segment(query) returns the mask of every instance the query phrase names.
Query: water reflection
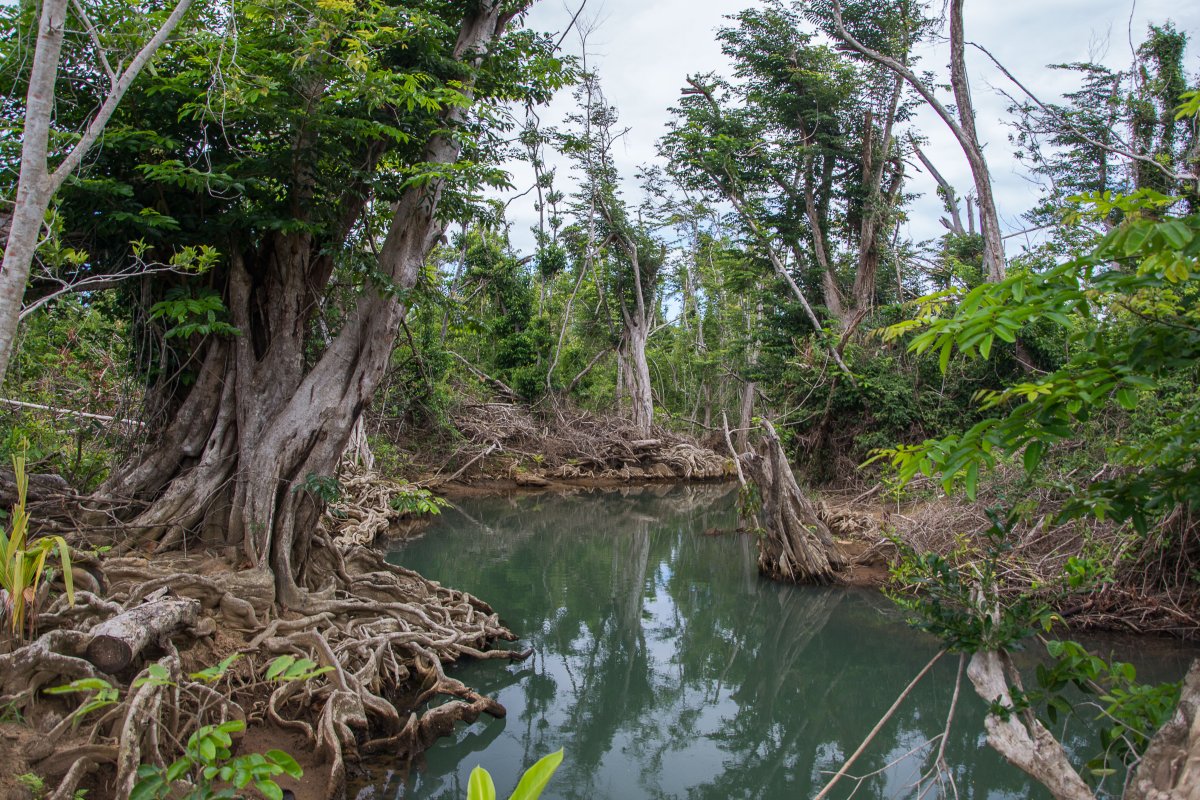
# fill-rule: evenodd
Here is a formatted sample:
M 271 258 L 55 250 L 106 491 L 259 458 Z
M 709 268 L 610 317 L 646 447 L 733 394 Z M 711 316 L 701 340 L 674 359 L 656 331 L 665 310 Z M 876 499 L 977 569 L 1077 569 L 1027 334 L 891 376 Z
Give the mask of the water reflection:
M 473 592 L 494 604 L 535 655 L 522 665 L 470 664 L 456 670 L 463 681 L 499 698 L 510 712 L 505 720 L 483 720 L 439 744 L 411 771 L 379 763 L 359 798 L 464 798 L 470 768 L 482 763 L 493 773 L 501 796 L 508 796 L 524 766 L 563 745 L 567 756 L 546 798 L 810 798 L 819 790 L 936 650 L 936 644 L 908 629 L 887 602 L 868 592 L 792 588 L 763 581 L 755 574 L 753 541 L 746 537 L 704 535 L 709 529 L 733 526 L 733 489 L 721 486 L 690 486 L 625 492 L 476 499 L 462 502 L 422 539 L 391 556 L 435 579 Z M 930 748 L 921 746 L 943 731 L 958 662 L 947 657 L 914 693 L 853 769 L 862 781 L 844 780 L 835 796 L 914 797 Z M 983 704 L 965 687 L 945 751 L 962 798 L 1047 797 L 983 745 Z M 1085 750 L 1091 745 L 1085 731 L 1070 734 L 1068 745 Z

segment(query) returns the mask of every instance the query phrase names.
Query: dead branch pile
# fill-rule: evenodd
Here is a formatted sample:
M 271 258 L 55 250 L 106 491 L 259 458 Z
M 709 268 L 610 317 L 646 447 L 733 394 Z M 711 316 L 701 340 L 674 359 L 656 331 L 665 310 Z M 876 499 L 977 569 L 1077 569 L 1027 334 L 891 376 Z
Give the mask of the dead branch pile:
M 764 528 L 763 534 L 759 539 L 759 572 L 774 579 L 801 583 L 826 584 L 839 582 L 838 571 L 846 566 L 846 560 L 814 505 L 799 487 L 788 463 L 779 438 L 770 422 L 764 421 L 765 432 L 757 452 L 744 453 L 740 459 L 750 479 L 758 488 L 762 505 L 758 516 Z
M 706 479 L 727 477 L 733 473 L 730 459 L 664 428 L 656 427 L 649 437 L 640 435 L 628 420 L 572 409 L 555 409 L 538 414 L 526 406 L 509 403 L 465 401 L 451 412 L 451 421 L 467 440 L 451 458 L 450 464 L 468 464 L 482 460 L 484 452 L 493 461 L 507 457 L 509 478 L 529 474 L 560 480 L 584 478 L 615 479 Z
M 503 707 L 445 674 L 443 665 L 463 658 L 520 658 L 523 654 L 486 649 L 495 639 L 514 639 L 487 604 L 387 562 L 378 550 L 336 543 L 323 532 L 316 534 L 306 574 L 323 577 L 303 609 L 280 609 L 276 603 L 273 577 L 265 570 L 232 570 L 225 558 L 177 553 L 79 559 L 77 603 L 71 608 L 61 596 L 39 617 L 40 636 L 30 643 L 0 651 L 0 706 L 22 714 L 52 715 L 44 735 L 27 743 L 24 755 L 35 771 L 57 787 L 49 796 L 69 799 L 84 781 L 96 797 L 127 797 L 139 764 L 167 765 L 179 754 L 179 744 L 200 726 L 235 719 L 300 734 L 329 767 L 324 793 L 331 798 L 343 795 L 347 761 L 362 753 L 385 752 L 401 758 L 418 753 L 460 720 L 473 721 L 481 713 L 503 716 Z M 48 697 L 42 690 L 83 678 L 99 678 L 120 689 L 120 700 L 79 720 L 71 716 L 82 696 Z M 307 681 L 276 683 L 264 679 L 267 663 L 279 654 L 308 658 L 332 670 Z M 245 655 L 217 685 L 191 675 L 233 653 Z M 169 681 L 140 681 L 154 662 L 171 677 Z M 419 713 L 438 696 L 451 700 Z
M 1200 563 L 1200 526 L 1188 518 L 1170 519 L 1147 539 L 1141 539 L 1128 528 L 1089 520 L 1055 523 L 1053 498 L 1031 497 L 1038 510 L 1015 524 L 1008 537 L 1011 547 L 1004 555 L 997 590 L 1001 599 L 1028 591 L 1031 585 L 1046 587 L 1047 599 L 1061 587 L 1069 558 L 1084 556 L 1102 563 L 1107 580 L 1100 587 L 1059 604 L 1058 612 L 1076 628 L 1166 633 L 1184 638 L 1200 638 L 1200 588 L 1187 577 Z M 898 540 L 915 551 L 937 553 L 960 565 L 984 556 L 984 533 L 993 525 L 984 509 L 1003 505 L 997 497 L 983 496 L 975 504 L 954 497 L 918 502 L 887 512 L 887 525 Z M 1168 538 L 1173 538 L 1172 548 L 1183 558 L 1166 558 Z

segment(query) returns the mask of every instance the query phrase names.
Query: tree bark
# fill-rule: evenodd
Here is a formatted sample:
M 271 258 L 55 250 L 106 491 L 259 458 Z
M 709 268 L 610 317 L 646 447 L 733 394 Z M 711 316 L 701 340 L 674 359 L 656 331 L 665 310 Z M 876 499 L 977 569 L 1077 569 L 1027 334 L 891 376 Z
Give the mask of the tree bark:
M 68 0 L 43 0 L 33 61 L 27 93 L 20 170 L 14 206 L 0 270 L 0 384 L 6 375 L 19 324 L 25 289 L 36 252 L 44 217 L 54 194 L 96 142 L 129 87 L 182 20 L 193 0 L 180 0 L 164 24 L 133 58 L 118 78 L 114 74 L 111 88 L 81 137 L 52 173 L 49 167 L 49 137 L 54 108 L 56 82 L 67 20 Z
M 201 605 L 199 600 L 187 598 L 164 598 L 131 609 L 104 622 L 92 629 L 85 656 L 88 661 L 107 674 L 115 674 L 129 667 L 147 645 L 169 636 L 174 632 L 197 621 Z
M 651 382 L 646 350 L 649 331 L 646 324 L 627 315 L 621 344 L 627 369 L 625 375 L 631 403 L 630 419 L 639 435 L 649 436 L 653 425 L 653 404 Z
M 311 317 L 332 274 L 334 246 L 350 231 L 367 203 L 365 196 L 347 203 L 340 229 L 318 236 L 310 232 L 275 233 L 253 249 L 231 252 L 227 289 L 231 320 L 244 335 L 211 341 L 203 354 L 197 378 L 152 451 L 113 475 L 102 494 L 149 499 L 152 504 L 132 522 L 160 546 L 179 543 L 199 527 L 224 533 L 226 544 L 240 547 L 252 568 L 273 574 L 277 603 L 304 609 L 310 597 L 304 573 L 311 536 L 323 502 L 305 489 L 311 476 L 334 476 L 354 424 L 370 401 L 386 369 L 405 310 L 392 292 L 361 292 L 340 331 L 311 366 L 305 349 Z M 427 255 L 445 228 L 436 217 L 443 183 L 434 181 L 407 189 L 392 207 L 392 217 L 379 254 L 379 272 L 401 292 L 414 286 Z M 500 0 L 481 0 L 466 13 L 453 53 L 455 60 L 479 59 L 512 18 Z M 444 114 L 446 132 L 431 137 L 420 160 L 430 165 L 456 162 L 461 146 L 453 131 L 465 121 L 466 109 L 455 107 Z M 370 165 L 383 154 L 382 143 L 366 156 Z
M 789 465 L 777 434 L 772 424 L 764 420 L 765 434 L 762 441 L 761 452 L 744 454 L 741 458 L 749 477 L 758 487 L 762 502 L 760 517 L 765 528 L 764 535 L 759 538 L 759 571 L 772 579 L 819 585 L 837 583 L 839 579 L 837 573 L 846 563 L 828 528 L 820 518 L 815 507 L 799 487 Z
M 1185 680 L 1178 706 L 1172 719 L 1162 727 L 1152 740 L 1141 760 L 1124 796 L 1128 800 L 1200 800 L 1200 661 L 1194 661 Z
M 998 216 L 990 181 L 990 173 L 974 127 L 974 113 L 966 77 L 963 32 L 963 0 L 952 0 L 950 9 L 951 47 L 952 54 L 951 75 L 959 117 L 957 122 L 946 106 L 934 95 L 933 90 L 908 67 L 895 59 L 865 46 L 846 29 L 842 19 L 840 2 L 834 0 L 832 7 L 836 37 L 853 51 L 903 77 L 918 93 L 951 130 L 968 160 L 976 187 L 985 249 L 984 264 L 989 281 L 1003 280 L 1006 267 Z M 959 123 L 970 119 L 969 125 Z
M 989 745 L 1009 761 L 1046 787 L 1057 800 L 1094 800 L 1094 794 L 1072 766 L 1062 746 L 1029 710 L 1015 711 L 1004 718 L 990 713 L 985 721 Z M 1000 702 L 1009 707 L 1013 705 L 1010 687 L 1021 688 L 1020 677 L 1006 652 L 980 651 L 972 656 L 967 673 L 979 696 L 987 702 Z

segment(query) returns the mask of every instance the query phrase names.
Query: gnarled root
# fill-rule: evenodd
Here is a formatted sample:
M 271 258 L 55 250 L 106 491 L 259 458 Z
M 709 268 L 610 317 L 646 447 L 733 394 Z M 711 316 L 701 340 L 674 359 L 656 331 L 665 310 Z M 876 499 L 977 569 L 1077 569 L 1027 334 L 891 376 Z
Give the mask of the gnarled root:
M 105 597 L 81 590 L 76 607 L 56 601 L 42 620 L 57 627 L 33 642 L 0 657 L 0 699 L 25 712 L 38 698 L 41 712 L 59 714 L 59 722 L 26 753 L 38 774 L 60 780 L 54 796 L 69 796 L 82 786 L 112 785 L 118 797 L 126 797 L 136 784 L 139 764 L 166 765 L 178 758 L 180 744 L 202 726 L 239 718 L 249 725 L 270 724 L 301 734 L 326 761 L 326 796 L 339 797 L 344 793 L 347 763 L 359 756 L 361 741 L 369 753 L 385 748 L 400 756 L 413 756 L 451 729 L 456 720 L 472 721 L 482 713 L 503 716 L 503 707 L 446 675 L 443 665 L 463 657 L 520 658 L 526 654 L 487 649 L 497 639 L 515 639 L 487 604 L 387 562 L 380 552 L 356 546 L 342 546 L 322 534 L 308 557 L 302 601 L 286 609 L 276 605 L 271 574 L 264 570 L 233 571 L 220 559 L 171 553 L 110 558 L 96 566 Z M 194 624 L 190 613 L 130 653 L 134 665 L 119 678 L 101 672 L 83 657 L 96 633 L 114 629 L 111 621 L 148 601 L 201 608 Z M 39 690 L 80 678 L 99 678 L 120 691 L 118 700 L 77 720 L 70 716 L 85 694 L 39 698 Z M 307 658 L 331 670 L 310 679 L 275 684 L 264 677 L 272 657 L 285 654 Z M 212 665 L 235 650 L 246 655 L 212 685 L 189 674 Z M 147 657 L 170 676 L 170 681 L 148 680 Z M 421 708 L 441 695 L 454 698 L 421 714 Z M 70 731 L 83 736 L 65 750 L 60 746 Z M 175 648 L 197 640 L 203 644 L 195 651 Z M 163 599 L 164 591 L 193 600 Z
M 763 436 L 760 453 L 747 453 L 739 457 L 751 480 L 758 488 L 762 502 L 760 518 L 766 530 L 759 541 L 759 569 L 763 574 L 775 579 L 800 583 L 827 584 L 840 582 L 838 572 L 846 566 L 846 560 L 820 516 L 817 508 L 801 490 L 789 466 L 779 438 L 770 422 L 764 421 L 766 432 Z

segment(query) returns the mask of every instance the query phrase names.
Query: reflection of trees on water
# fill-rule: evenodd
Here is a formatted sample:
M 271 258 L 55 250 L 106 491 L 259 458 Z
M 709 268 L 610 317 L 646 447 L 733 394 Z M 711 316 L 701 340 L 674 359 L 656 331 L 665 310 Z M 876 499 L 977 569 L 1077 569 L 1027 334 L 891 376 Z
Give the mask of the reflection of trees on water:
M 485 526 L 459 519 L 460 535 L 433 531 L 408 553 L 425 573 L 488 599 L 536 654 L 528 662 L 505 669 L 475 664 L 463 678 L 483 691 L 499 695 L 511 712 L 507 721 L 486 723 L 493 740 L 472 731 L 463 744 L 476 754 L 457 774 L 423 782 L 420 797 L 452 797 L 468 768 L 478 761 L 502 768 L 518 758 L 525 764 L 563 745 L 569 753 L 547 796 L 592 799 L 627 797 L 747 798 L 811 796 L 856 745 L 934 651 L 858 594 L 839 590 L 800 590 L 758 579 L 752 537 L 707 537 L 703 530 L 733 526 L 732 493 L 728 487 L 698 486 L 666 491 L 463 501 L 462 511 Z M 920 688 L 855 767 L 858 775 L 881 769 L 897 755 L 941 731 L 953 684 L 954 666 L 948 658 L 934 680 Z M 977 762 L 983 709 L 964 701 L 949 749 L 950 762 L 971 760 L 956 775 L 962 797 L 1031 797 L 1031 790 L 1016 771 L 1000 767 L 998 757 Z M 859 797 L 909 796 L 901 769 L 866 780 Z

